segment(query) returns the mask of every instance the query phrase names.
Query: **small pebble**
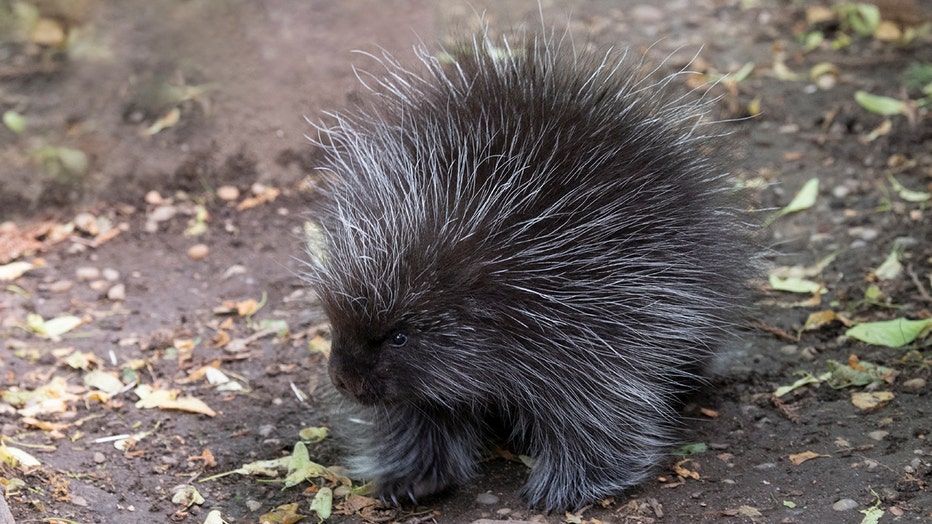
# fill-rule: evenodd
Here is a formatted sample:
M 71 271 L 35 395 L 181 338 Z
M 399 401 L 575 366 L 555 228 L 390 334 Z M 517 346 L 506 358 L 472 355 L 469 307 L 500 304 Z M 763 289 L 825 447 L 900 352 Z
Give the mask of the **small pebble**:
M 48 286 L 48 290 L 54 293 L 58 293 L 70 291 L 74 286 L 74 282 L 70 280 L 64 279 L 66 280 L 60 280 L 52 283 Z
M 917 392 L 926 388 L 927 382 L 924 378 L 913 378 L 903 382 L 902 387 L 909 391 Z
M 125 284 L 120 283 L 113 286 L 108 290 L 107 294 L 107 298 L 112 301 L 121 301 L 125 300 L 126 296 Z
M 100 278 L 100 270 L 95 267 L 83 266 L 76 269 L 75 272 L 76 278 L 81 281 L 96 280 Z
M 841 185 L 833 188 L 831 193 L 837 198 L 844 198 L 850 194 L 850 189 L 845 186 Z
M 102 277 L 110 282 L 114 282 L 120 280 L 120 272 L 113 268 L 104 268 L 101 272 Z
M 858 226 L 849 228 L 848 232 L 850 236 L 866 241 L 871 241 L 875 239 L 879 236 L 879 230 L 874 228 L 870 228 Z
M 164 203 L 164 199 L 159 193 L 158 191 L 153 190 L 148 192 L 145 196 L 145 200 L 147 204 L 154 205 L 160 205 Z
M 258 434 L 263 437 L 267 437 L 271 435 L 275 432 L 275 425 L 261 425 L 258 430 Z
M 245 502 L 246 507 L 250 510 L 248 511 L 254 512 L 258 511 L 262 506 L 262 503 L 253 499 L 250 499 Z
M 106 456 L 103 453 L 99 452 L 95 452 L 93 456 L 93 461 L 98 464 L 100 464 L 106 462 L 107 460 Z
M 868 437 L 876 441 L 882 441 L 890 433 L 887 431 L 879 430 L 868 433 Z
M 202 260 L 207 257 L 209 253 L 209 249 L 207 245 L 203 244 L 197 244 L 192 246 L 188 250 L 188 256 L 193 260 L 197 261 Z
M 632 18 L 640 22 L 659 22 L 665 18 L 665 13 L 660 8 L 650 5 L 643 4 L 634 6 L 631 11 Z
M 157 223 L 169 220 L 175 216 L 177 212 L 176 206 L 159 206 L 150 213 L 147 218 L 148 221 Z
M 832 505 L 832 509 L 836 511 L 847 511 L 855 509 L 859 506 L 857 502 L 851 499 L 841 499 Z
M 489 493 L 481 493 L 476 497 L 476 501 L 478 504 L 489 505 L 493 505 L 499 503 L 499 498 L 493 494 Z
M 239 189 L 234 186 L 222 186 L 217 189 L 217 195 L 221 200 L 228 201 L 234 201 L 238 199 L 240 194 Z
M 87 285 L 94 291 L 101 292 L 101 293 L 108 289 L 111 284 L 105 280 L 94 280 Z

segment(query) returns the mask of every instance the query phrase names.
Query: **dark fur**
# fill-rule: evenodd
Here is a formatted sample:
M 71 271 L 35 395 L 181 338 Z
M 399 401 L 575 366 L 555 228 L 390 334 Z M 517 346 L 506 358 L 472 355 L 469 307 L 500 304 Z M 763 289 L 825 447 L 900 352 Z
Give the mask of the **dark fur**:
M 579 57 L 554 39 L 540 39 L 520 52 L 492 53 L 490 41 L 480 38 L 470 51 L 445 64 L 422 51 L 425 72 L 416 75 L 383 56 L 384 75 L 364 77 L 376 81 L 366 102 L 320 130 L 318 143 L 326 152 L 321 202 L 316 211 L 319 227 L 311 236 L 310 279 L 334 328 L 329 373 L 338 390 L 365 407 L 353 465 L 358 474 L 375 480 L 380 495 L 393 500 L 426 496 L 470 479 L 489 439 L 503 439 L 537 459 L 522 493 L 531 504 L 545 509 L 574 508 L 639 484 L 677 440 L 681 399 L 703 382 L 703 370 L 734 329 L 735 312 L 742 306 L 750 249 L 728 180 L 702 147 L 716 142 L 702 133 L 706 103 L 669 95 L 672 78 L 645 75 L 621 56 Z

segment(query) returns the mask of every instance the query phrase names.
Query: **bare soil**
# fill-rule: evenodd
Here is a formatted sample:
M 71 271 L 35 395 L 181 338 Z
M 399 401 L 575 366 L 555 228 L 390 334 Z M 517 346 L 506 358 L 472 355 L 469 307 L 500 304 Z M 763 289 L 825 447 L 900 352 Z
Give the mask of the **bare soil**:
M 0 113 L 13 109 L 28 121 L 21 135 L 0 127 L 0 265 L 16 261 L 36 265 L 0 291 L 0 418 L 4 443 L 38 458 L 39 467 L 0 465 L 0 482 L 16 522 L 203 522 L 214 509 L 228 522 L 259 522 L 262 515 L 291 502 L 306 516 L 318 486 L 336 486 L 322 479 L 288 488 L 243 474 L 198 482 L 253 462 L 291 454 L 301 428 L 330 425 L 320 390 L 326 381 L 324 357 L 311 351 L 327 333 L 323 318 L 301 280 L 304 225 L 312 198 L 314 148 L 305 140 L 310 120 L 346 104 L 358 87 L 353 67 L 373 67 L 371 60 L 350 50 L 389 51 L 405 63 L 414 44 L 440 41 L 475 28 L 478 11 L 495 27 L 540 23 L 536 3 L 513 1 L 493 4 L 394 0 L 386 2 L 89 0 L 77 2 L 35 1 L 40 13 L 73 36 L 57 44 L 0 36 Z M 837 321 L 803 332 L 809 314 L 830 309 L 853 322 L 932 318 L 932 228 L 928 203 L 902 199 L 888 176 L 916 192 L 932 192 L 932 121 L 926 108 L 884 118 L 855 103 L 856 90 L 906 100 L 922 97 L 901 76 L 912 65 L 932 62 L 932 40 L 927 33 L 904 45 L 853 34 L 849 46 L 805 51 L 799 35 L 819 26 L 831 40 L 847 29 L 831 18 L 814 26 L 805 19 L 815 2 L 713 0 L 654 2 L 583 0 L 541 3 L 546 22 L 569 27 L 581 45 L 628 47 L 672 71 L 687 66 L 705 72 L 734 72 L 752 62 L 749 78 L 714 88 L 735 175 L 755 185 L 762 218 L 788 203 L 808 179 L 820 179 L 816 205 L 768 224 L 761 247 L 774 266 L 811 265 L 836 255 L 813 279 L 825 286 L 821 295 L 772 292 L 761 276 L 762 298 L 710 388 L 687 409 L 693 441 L 706 444 L 706 451 L 670 459 L 650 482 L 574 516 L 538 514 L 516 496 L 527 470 L 520 462 L 490 457 L 474 482 L 412 508 L 354 507 L 337 496 L 332 522 L 412 522 L 467 523 L 482 519 L 607 523 L 694 522 L 860 523 L 872 507 L 884 512 L 879 522 L 932 522 L 932 426 L 930 337 L 898 349 L 869 345 L 845 336 L 846 326 Z M 103 397 L 83 382 L 94 369 L 203 401 L 215 415 L 140 407 L 133 387 Z M 880 384 L 834 389 L 825 384 L 800 388 L 776 399 L 774 391 L 797 380 L 800 372 L 827 372 L 830 360 L 855 369 L 866 361 L 893 369 Z M 920 0 L 880 2 L 884 19 L 914 29 L 932 20 L 932 8 Z M 83 324 L 54 340 L 27 330 L 28 315 L 80 317 Z M 36 151 L 48 145 L 84 151 L 88 168 L 71 170 L 37 160 Z M 327 466 L 341 463 L 332 437 L 308 446 L 310 459 Z M 853 393 L 893 392 L 893 400 L 871 411 L 853 405 Z M 15 394 L 54 385 L 56 377 L 64 380 L 42 406 L 19 402 Z M 175 485 L 192 484 L 206 500 L 188 507 L 172 501 Z M 205 380 L 204 366 L 215 366 L 244 388 L 225 390 Z M 884 281 L 875 272 L 897 245 L 903 271 Z M 834 65 L 830 79 L 809 77 L 813 65 Z M 176 122 L 156 134 L 149 127 L 175 110 Z M 106 438 L 135 435 L 121 450 Z M 188 254 L 194 244 L 207 245 L 205 259 Z M 240 196 L 217 195 L 221 186 L 236 186 Z M 883 295 L 864 301 L 869 286 L 876 286 Z M 782 75 L 781 62 L 799 77 Z M 745 119 L 756 102 L 761 113 Z

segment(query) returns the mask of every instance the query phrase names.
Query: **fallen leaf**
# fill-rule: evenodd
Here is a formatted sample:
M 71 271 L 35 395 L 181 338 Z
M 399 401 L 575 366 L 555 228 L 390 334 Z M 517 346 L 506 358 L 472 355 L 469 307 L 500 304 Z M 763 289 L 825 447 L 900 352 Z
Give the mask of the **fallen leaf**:
M 26 469 L 42 465 L 40 461 L 28 453 L 18 448 L 6 446 L 4 441 L 0 438 L 0 462 L 19 469 Z
M 781 386 L 774 391 L 774 396 L 780 397 L 798 388 L 811 384 L 817 384 L 826 379 L 827 375 L 817 377 L 811 373 L 807 372 L 797 372 L 796 374 L 802 374 L 803 376 L 792 384 L 788 386 Z
M 331 516 L 333 493 L 330 487 L 322 487 L 315 495 L 310 505 L 310 510 L 316 513 L 321 523 L 322 522 Z
M 816 458 L 825 457 L 830 457 L 830 455 L 818 454 L 814 452 L 810 451 L 800 452 L 802 453 L 792 454 L 789 455 L 789 460 L 795 465 L 799 465 L 805 462 Z
M 312 339 L 309 340 L 309 352 L 312 354 L 320 354 L 325 357 L 329 358 L 331 347 L 331 343 L 319 335 L 315 335 Z
M 845 332 L 846 336 L 871 344 L 899 348 L 927 335 L 932 331 L 932 319 L 916 320 L 909 320 L 902 317 L 887 321 L 859 323 Z
M 20 261 L 21 262 L 14 262 L 0 266 L 0 281 L 12 281 L 18 278 L 28 271 L 34 268 L 34 264 Z
M 788 205 L 783 208 L 766 220 L 762 226 L 766 227 L 775 220 L 783 216 L 811 208 L 815 203 L 818 195 L 819 185 L 819 178 L 810 178 L 803 186 Z
M 854 96 L 857 103 L 870 112 L 881 115 L 888 116 L 906 113 L 906 106 L 903 101 L 888 97 L 875 95 L 862 91 L 857 91 Z
M 259 522 L 266 524 L 293 524 L 298 522 L 306 516 L 297 513 L 299 506 L 297 502 L 280 506 L 271 511 L 259 517 Z
M 852 393 L 851 400 L 852 404 L 864 411 L 875 411 L 883 408 L 888 405 L 891 400 L 895 397 L 892 392 L 880 391 L 874 392 L 858 392 Z
M 698 454 L 706 452 L 708 448 L 707 444 L 703 443 L 695 443 L 691 444 L 686 444 L 673 451 L 674 456 L 675 455 L 681 456 Z
M 810 294 L 811 293 L 825 293 L 827 292 L 822 285 L 813 281 L 795 277 L 781 277 L 771 274 L 768 279 L 772 289 L 779 291 Z
M 204 465 L 208 467 L 216 466 L 216 460 L 212 453 L 209 449 L 204 449 L 200 455 L 187 457 L 186 460 L 191 461 L 203 461 Z
M 150 126 L 146 130 L 145 135 L 152 136 L 164 130 L 177 124 L 180 120 L 181 115 L 179 110 L 176 106 L 167 113 L 157 120 Z
M 899 277 L 902 273 L 903 267 L 899 260 L 899 249 L 894 247 L 882 264 L 872 271 L 871 276 L 872 276 L 879 280 L 893 280 Z
M 847 319 L 830 310 L 826 310 L 824 311 L 816 312 L 809 315 L 801 331 L 806 331 L 818 329 L 826 325 L 837 321 L 846 326 L 851 326 L 852 322 Z
M 932 200 L 932 193 L 909 190 L 901 184 L 891 175 L 887 177 L 888 179 L 895 190 L 902 199 L 909 202 L 920 203 Z
M 111 395 L 115 394 L 123 388 L 124 384 L 113 374 L 99 370 L 93 370 L 84 375 L 83 382 L 86 387 L 94 388 Z
M 177 398 L 178 391 L 174 390 L 154 390 L 149 386 L 143 385 L 136 388 L 134 391 L 141 399 L 135 404 L 138 409 L 157 408 L 165 410 L 177 410 L 207 415 L 213 417 L 218 414 L 205 403 L 195 397 L 185 397 Z
M 885 511 L 876 506 L 875 506 L 865 510 L 859 510 L 859 512 L 865 515 L 859 524 L 878 524 L 880 519 L 884 515 Z
M 685 478 L 691 478 L 695 480 L 700 480 L 700 476 L 698 472 L 687 468 L 686 466 L 690 464 L 696 464 L 692 459 L 684 459 L 674 464 L 674 472 L 679 476 Z
M 899 373 L 893 369 L 867 362 L 862 362 L 858 360 L 853 365 L 849 358 L 849 363 L 845 365 L 833 360 L 827 360 L 830 376 L 826 382 L 833 388 L 838 389 L 853 386 L 865 386 L 876 383 L 892 383 Z
M 329 430 L 327 427 L 308 427 L 300 430 L 298 435 L 301 439 L 310 443 L 318 443 L 322 441 L 327 437 Z
M 23 133 L 27 127 L 26 118 L 19 113 L 12 110 L 9 110 L 3 113 L 2 120 L 6 127 L 18 135 Z
M 27 316 L 26 325 L 27 329 L 44 338 L 49 338 L 53 340 L 57 340 L 65 333 L 72 330 L 81 324 L 82 320 L 76 316 L 66 315 L 60 316 L 52 319 L 46 320 L 40 315 L 30 312 Z
M 173 487 L 174 494 L 171 500 L 173 504 L 183 505 L 187 508 L 193 505 L 201 505 L 206 501 L 194 486 L 186 484 Z
M 229 524 L 222 517 L 221 511 L 217 510 L 211 510 L 207 516 L 202 524 Z

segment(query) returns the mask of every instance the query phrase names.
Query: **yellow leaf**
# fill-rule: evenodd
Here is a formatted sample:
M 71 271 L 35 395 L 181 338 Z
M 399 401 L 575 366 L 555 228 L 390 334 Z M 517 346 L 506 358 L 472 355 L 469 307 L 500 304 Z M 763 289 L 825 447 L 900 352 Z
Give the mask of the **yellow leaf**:
M 895 396 L 892 392 L 880 391 L 874 392 L 858 392 L 852 393 L 851 400 L 853 405 L 864 411 L 875 411 L 884 408 Z

